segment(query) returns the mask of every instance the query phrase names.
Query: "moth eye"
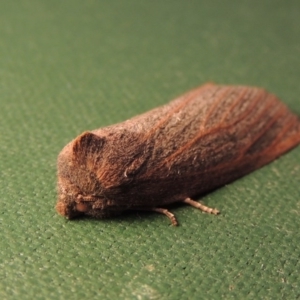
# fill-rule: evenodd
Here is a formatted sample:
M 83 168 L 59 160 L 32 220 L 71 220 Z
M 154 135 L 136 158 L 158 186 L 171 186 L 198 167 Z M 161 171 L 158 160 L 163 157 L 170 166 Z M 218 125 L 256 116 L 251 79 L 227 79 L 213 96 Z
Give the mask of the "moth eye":
M 89 209 L 88 205 L 83 203 L 77 203 L 76 206 L 76 210 L 79 212 L 87 212 Z

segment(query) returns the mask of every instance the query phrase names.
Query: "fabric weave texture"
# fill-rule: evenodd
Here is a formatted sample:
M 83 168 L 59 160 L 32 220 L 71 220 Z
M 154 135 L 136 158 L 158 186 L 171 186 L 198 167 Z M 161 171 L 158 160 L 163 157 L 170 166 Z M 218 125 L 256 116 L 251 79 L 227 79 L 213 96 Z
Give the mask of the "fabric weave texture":
M 178 205 L 170 208 L 181 225 L 175 228 L 171 226 L 168 219 L 158 213 L 134 212 L 109 220 L 78 219 L 70 222 L 55 213 L 56 193 L 56 158 L 63 146 L 82 132 L 122 121 L 169 101 L 185 91 L 209 81 L 221 84 L 243 84 L 263 87 L 275 94 L 294 112 L 300 116 L 300 55 L 300 2 L 295 0 L 237 1 L 226 2 L 221 0 L 203 1 L 77 1 L 20 0 L 2 2 L 0 13 L 0 124 L 1 131 L 0 158 L 1 209 L 0 214 L 0 299 L 270 299 L 299 299 L 300 229 L 300 146 L 267 166 L 200 198 L 207 205 L 218 208 L 222 213 L 218 216 L 206 215 L 188 206 Z

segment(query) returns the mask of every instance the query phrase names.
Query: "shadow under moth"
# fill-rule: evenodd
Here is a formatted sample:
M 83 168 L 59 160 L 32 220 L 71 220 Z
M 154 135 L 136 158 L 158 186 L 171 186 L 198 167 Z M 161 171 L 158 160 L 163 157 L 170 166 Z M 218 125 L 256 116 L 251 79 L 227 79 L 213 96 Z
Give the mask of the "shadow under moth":
M 165 105 L 159 107 L 121 123 L 83 133 L 64 147 L 58 157 L 58 201 L 56 206 L 57 212 L 69 219 L 83 214 L 98 218 L 114 216 L 128 210 L 147 210 L 162 213 L 169 217 L 173 225 L 178 225 L 175 216 L 165 208 L 169 203 L 182 202 L 209 213 L 218 214 L 218 210 L 210 208 L 191 199 L 230 182 L 270 162 L 300 143 L 300 123 L 298 117 L 292 113 L 288 109 L 276 96 L 256 87 L 238 86 L 225 86 L 208 83 L 186 93 Z

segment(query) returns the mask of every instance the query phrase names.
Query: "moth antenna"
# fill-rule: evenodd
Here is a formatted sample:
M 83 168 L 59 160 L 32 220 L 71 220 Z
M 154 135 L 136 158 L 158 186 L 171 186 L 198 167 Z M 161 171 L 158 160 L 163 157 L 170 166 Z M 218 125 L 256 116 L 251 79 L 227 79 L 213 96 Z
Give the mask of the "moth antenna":
M 201 210 L 202 211 L 206 213 L 208 213 L 216 215 L 220 213 L 217 209 L 208 207 L 201 203 L 193 200 L 189 198 L 187 198 L 182 201 L 183 202 L 191 206 Z

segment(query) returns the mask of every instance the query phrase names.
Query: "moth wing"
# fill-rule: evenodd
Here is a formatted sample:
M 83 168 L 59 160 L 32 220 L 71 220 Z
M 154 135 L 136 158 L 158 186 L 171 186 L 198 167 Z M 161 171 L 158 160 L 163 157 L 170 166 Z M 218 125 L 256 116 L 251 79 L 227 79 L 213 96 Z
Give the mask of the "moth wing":
M 105 148 L 101 159 L 101 163 L 99 162 L 94 170 L 97 177 L 103 187 L 107 188 L 118 187 L 130 183 L 133 177 L 137 174 L 144 168 L 151 153 L 152 142 L 146 143 L 143 141 L 141 135 L 127 130 L 120 130 L 120 132 L 116 126 L 115 130 L 112 130 L 107 138 Z
M 145 134 L 148 141 L 155 141 L 155 147 L 147 166 L 147 170 L 141 175 L 141 179 L 151 183 L 152 178 L 165 182 L 164 186 L 169 185 L 166 189 L 173 189 L 174 194 L 183 191 L 192 190 L 194 184 L 196 192 L 203 192 L 224 184 L 248 173 L 268 163 L 295 146 L 300 143 L 300 126 L 299 119 L 275 96 L 261 89 L 241 86 L 215 86 L 211 85 L 194 91 L 169 103 L 159 117 L 153 116 L 153 120 L 157 119 L 156 123 L 151 125 L 151 130 Z

